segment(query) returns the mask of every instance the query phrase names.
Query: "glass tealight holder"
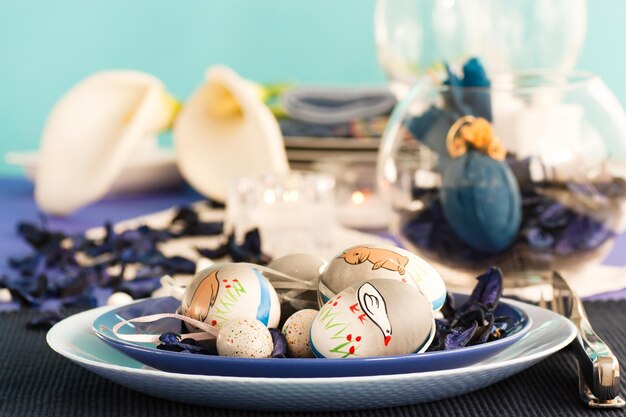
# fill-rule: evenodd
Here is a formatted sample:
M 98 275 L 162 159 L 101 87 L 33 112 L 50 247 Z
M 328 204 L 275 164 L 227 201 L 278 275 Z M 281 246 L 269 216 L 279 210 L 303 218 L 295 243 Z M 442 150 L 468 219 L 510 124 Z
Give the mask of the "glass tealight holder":
M 229 187 L 226 209 L 226 227 L 228 231 L 234 233 L 237 240 L 241 242 L 248 231 L 258 228 L 261 236 L 262 250 L 274 258 L 293 253 L 309 253 L 327 257 L 332 246 L 335 220 L 334 178 L 330 175 L 318 173 L 296 172 L 284 175 L 271 174 L 237 178 Z
M 314 169 L 333 175 L 335 179 L 335 195 L 337 222 L 344 227 L 369 231 L 383 230 L 388 227 L 390 214 L 388 206 L 383 197 L 379 192 L 376 180 L 376 165 L 375 161 L 364 159 L 359 159 L 358 154 L 353 157 L 336 158 L 319 161 L 314 165 Z

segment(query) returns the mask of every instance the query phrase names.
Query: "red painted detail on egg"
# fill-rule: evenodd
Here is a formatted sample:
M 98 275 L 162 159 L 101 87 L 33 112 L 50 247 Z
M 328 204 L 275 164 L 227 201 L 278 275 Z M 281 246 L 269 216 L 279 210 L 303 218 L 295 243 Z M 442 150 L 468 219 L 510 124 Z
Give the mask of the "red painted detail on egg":
M 226 285 L 225 288 L 231 288 L 231 285 Z
M 391 337 L 392 336 L 388 335 L 385 337 L 384 344 L 385 346 L 389 346 L 388 345 L 391 339 Z
M 349 352 L 350 354 L 354 354 L 355 352 L 355 346 L 351 346 L 349 350 Z
M 212 320 L 211 323 L 212 326 L 216 326 L 217 322 L 216 320 Z
M 346 337 L 347 340 L 350 341 L 352 340 L 352 334 L 348 334 Z
M 362 341 L 361 340 L 361 336 L 358 336 L 354 339 L 358 342 Z

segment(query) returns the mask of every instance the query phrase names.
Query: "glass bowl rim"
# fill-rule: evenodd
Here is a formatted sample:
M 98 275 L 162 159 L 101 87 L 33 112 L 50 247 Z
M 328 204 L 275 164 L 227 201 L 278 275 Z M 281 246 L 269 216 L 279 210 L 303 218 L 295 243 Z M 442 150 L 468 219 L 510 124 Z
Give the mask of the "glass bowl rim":
M 569 91 L 583 88 L 595 81 L 601 78 L 593 73 L 588 71 L 578 70 L 566 70 L 536 69 L 532 70 L 499 71 L 488 74 L 491 84 L 489 87 L 473 87 L 457 86 L 453 87 L 441 84 L 436 86 L 436 81 L 431 77 L 427 76 L 416 82 L 411 88 L 404 98 L 415 97 L 420 90 L 425 86 L 424 81 L 425 79 L 432 89 L 440 93 L 455 90 L 460 90 L 470 92 L 497 92 L 520 93 L 536 91 L 541 88 L 552 89 L 556 89 L 560 91 Z M 544 84 L 534 86 L 526 85 L 517 86 L 505 81 L 513 81 L 524 78 L 531 78 L 548 81 Z

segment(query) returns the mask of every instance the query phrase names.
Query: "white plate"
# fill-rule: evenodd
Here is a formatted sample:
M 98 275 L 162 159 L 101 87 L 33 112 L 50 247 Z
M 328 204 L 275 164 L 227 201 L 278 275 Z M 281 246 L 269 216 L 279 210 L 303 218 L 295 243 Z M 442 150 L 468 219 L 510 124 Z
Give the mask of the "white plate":
M 151 369 L 129 358 L 100 341 L 92 332 L 91 325 L 94 319 L 112 307 L 104 307 L 88 311 L 68 318 L 54 326 L 47 335 L 48 344 L 60 354 L 91 371 L 129 388 L 160 398 L 187 403 L 213 407 L 257 410 L 306 411 L 382 408 L 439 400 L 459 395 L 476 390 L 497 382 L 529 367 L 569 344 L 575 336 L 576 330 L 570 321 L 552 312 L 522 303 L 511 302 L 526 311 L 533 321 L 532 329 L 516 344 L 480 364 L 464 368 L 411 374 L 336 378 L 278 378 L 225 377 L 169 373 Z
M 143 152 L 140 157 L 132 159 L 128 165 L 122 171 L 106 195 L 117 195 L 163 189 L 167 189 L 182 183 L 182 178 L 177 168 L 175 156 L 173 150 L 156 149 L 148 152 Z M 23 168 L 28 179 L 34 181 L 36 175 L 39 158 L 38 151 L 30 152 L 10 152 L 5 155 L 6 162 Z

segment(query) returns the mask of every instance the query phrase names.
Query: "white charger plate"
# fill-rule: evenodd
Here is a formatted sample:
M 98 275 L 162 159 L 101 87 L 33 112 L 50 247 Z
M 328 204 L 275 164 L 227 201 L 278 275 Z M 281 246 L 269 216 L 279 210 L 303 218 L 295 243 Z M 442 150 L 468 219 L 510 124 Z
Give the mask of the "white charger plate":
M 357 377 L 319 378 L 263 378 L 193 375 L 163 372 L 149 368 L 106 345 L 95 336 L 91 327 L 94 319 L 114 307 L 101 307 L 72 316 L 55 325 L 48 333 L 47 340 L 52 349 L 90 371 L 129 388 L 152 396 L 185 403 L 222 408 L 259 410 L 304 411 L 341 410 L 391 407 L 439 400 L 471 392 L 497 382 L 529 367 L 566 346 L 574 339 L 577 330 L 570 321 L 550 311 L 518 302 L 510 302 L 526 312 L 532 319 L 532 328 L 522 339 L 499 354 L 477 365 L 447 370 L 407 374 Z

